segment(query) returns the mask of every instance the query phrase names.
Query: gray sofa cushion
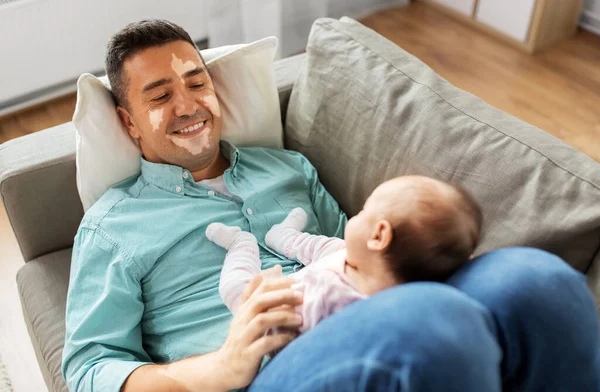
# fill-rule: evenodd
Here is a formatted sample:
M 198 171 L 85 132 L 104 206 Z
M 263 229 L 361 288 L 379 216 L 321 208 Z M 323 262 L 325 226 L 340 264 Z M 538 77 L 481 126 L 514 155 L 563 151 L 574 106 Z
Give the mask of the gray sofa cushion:
M 314 24 L 307 48 L 307 62 L 294 87 L 288 109 L 286 128 L 286 147 L 303 152 L 317 168 L 323 183 L 350 215 L 355 214 L 373 189 L 384 180 L 403 174 L 421 174 L 460 184 L 471 192 L 483 207 L 485 219 L 483 240 L 477 253 L 512 245 L 529 245 L 554 252 L 581 271 L 586 271 L 600 246 L 600 164 L 548 134 L 486 104 L 474 96 L 454 87 L 419 60 L 373 31 L 350 19 L 341 20 L 321 19 Z
M 67 388 L 61 372 L 62 350 L 64 345 L 65 327 L 64 319 L 72 249 L 70 248 L 45 255 L 29 262 L 18 271 L 17 278 L 18 287 L 25 320 L 45 382 L 51 392 L 67 392 Z

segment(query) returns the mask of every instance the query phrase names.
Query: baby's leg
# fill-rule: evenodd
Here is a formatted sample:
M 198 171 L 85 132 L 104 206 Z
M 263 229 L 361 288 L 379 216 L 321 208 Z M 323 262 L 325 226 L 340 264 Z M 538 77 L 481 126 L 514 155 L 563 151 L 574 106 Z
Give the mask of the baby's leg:
M 258 246 L 255 236 L 248 232 L 241 231 L 239 227 L 234 227 L 226 226 L 220 223 L 210 224 L 207 229 L 206 234 L 207 238 L 218 245 L 228 250 L 220 276 L 219 292 L 223 301 L 234 315 L 241 304 L 241 297 L 247 283 L 256 275 L 261 274 L 261 263 Z
M 307 213 L 301 208 L 294 208 L 282 223 L 273 226 L 266 235 L 265 242 L 271 249 L 288 258 L 297 260 L 306 265 L 337 251 L 345 248 L 345 242 L 338 238 L 332 238 L 324 236 L 319 236 L 301 232 L 306 225 L 307 219 Z

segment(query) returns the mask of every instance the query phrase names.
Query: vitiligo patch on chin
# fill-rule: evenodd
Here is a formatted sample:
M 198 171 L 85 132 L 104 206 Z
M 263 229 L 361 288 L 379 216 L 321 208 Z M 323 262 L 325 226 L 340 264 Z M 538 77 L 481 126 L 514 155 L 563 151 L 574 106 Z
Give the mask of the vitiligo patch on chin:
M 160 109 L 153 110 L 149 112 L 149 120 L 153 128 L 154 132 L 158 130 L 163 120 L 163 116 L 164 108 L 160 108 Z
M 192 70 L 196 68 L 196 64 L 191 60 L 189 60 L 185 63 L 172 52 L 172 57 L 171 66 L 174 71 L 179 77 L 182 83 L 184 83 L 183 75 L 187 72 Z
M 211 129 L 204 129 L 199 135 L 192 137 L 178 137 L 177 135 L 171 134 L 167 135 L 167 138 L 176 145 L 186 150 L 191 154 L 195 156 L 199 155 L 206 150 L 211 146 Z

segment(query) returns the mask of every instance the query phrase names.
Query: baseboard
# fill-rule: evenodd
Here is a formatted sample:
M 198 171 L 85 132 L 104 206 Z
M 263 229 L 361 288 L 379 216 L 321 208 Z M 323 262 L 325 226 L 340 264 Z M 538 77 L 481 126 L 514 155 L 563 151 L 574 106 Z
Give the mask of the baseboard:
M 600 14 L 595 13 L 588 11 L 583 11 L 580 21 L 580 26 L 585 29 L 600 36 Z

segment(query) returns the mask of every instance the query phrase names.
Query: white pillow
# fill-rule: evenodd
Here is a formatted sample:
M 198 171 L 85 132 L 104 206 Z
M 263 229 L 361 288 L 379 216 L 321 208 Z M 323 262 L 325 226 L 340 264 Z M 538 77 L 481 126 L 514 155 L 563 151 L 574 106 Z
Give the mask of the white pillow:
M 283 148 L 283 133 L 278 95 L 273 63 L 277 47 L 277 38 L 269 37 L 250 44 L 227 46 L 201 51 L 210 71 L 223 116 L 222 138 L 240 146 L 257 146 L 277 148 Z M 116 112 L 107 77 L 98 78 L 86 72 L 77 80 L 78 96 L 73 121 L 76 128 L 76 151 L 77 185 L 83 206 L 85 211 L 112 186 L 140 172 L 141 151 L 122 125 Z

